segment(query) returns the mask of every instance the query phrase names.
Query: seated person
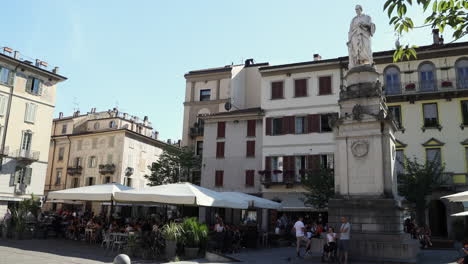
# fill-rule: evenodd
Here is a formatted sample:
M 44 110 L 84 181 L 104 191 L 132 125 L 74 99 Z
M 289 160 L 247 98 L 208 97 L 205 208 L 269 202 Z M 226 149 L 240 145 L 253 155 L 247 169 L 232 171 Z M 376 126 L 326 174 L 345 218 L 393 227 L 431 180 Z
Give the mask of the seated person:
M 458 259 L 456 263 L 459 264 L 468 264 L 468 241 L 465 241 L 463 244 L 463 249 L 462 247 L 463 253 L 466 255 L 462 258 Z

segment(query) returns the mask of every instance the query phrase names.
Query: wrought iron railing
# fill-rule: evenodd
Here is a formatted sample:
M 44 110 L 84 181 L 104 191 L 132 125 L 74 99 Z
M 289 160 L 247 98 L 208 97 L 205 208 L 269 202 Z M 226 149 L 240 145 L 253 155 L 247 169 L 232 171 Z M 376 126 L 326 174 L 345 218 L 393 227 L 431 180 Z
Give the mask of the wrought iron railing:
M 104 174 L 113 174 L 115 172 L 116 168 L 115 164 L 100 164 L 99 167 L 99 173 Z
M 34 151 L 22 149 L 21 149 L 14 151 L 13 157 L 19 160 L 30 161 L 35 161 L 39 160 L 40 154 L 40 152 L 38 151 Z
M 419 93 L 431 93 L 436 92 L 451 91 L 468 90 L 468 79 L 459 79 L 455 80 L 451 79 L 445 80 L 439 80 L 419 81 L 400 83 L 385 84 L 384 91 L 387 96 L 398 95 L 414 94 Z

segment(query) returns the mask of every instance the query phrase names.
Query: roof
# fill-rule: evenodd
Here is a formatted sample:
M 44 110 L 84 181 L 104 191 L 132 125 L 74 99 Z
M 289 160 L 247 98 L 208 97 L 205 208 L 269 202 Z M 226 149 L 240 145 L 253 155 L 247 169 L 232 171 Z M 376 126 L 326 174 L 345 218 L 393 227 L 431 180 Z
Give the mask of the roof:
M 67 78 L 63 76 L 58 74 L 51 71 L 46 70 L 42 68 L 36 66 L 32 64 L 26 63 L 26 62 L 4 54 L 0 53 L 0 58 L 3 58 L 15 63 L 19 63 L 18 64 L 28 68 L 32 68 L 33 69 L 54 77 L 62 81 L 67 80 Z
M 263 67 L 260 68 L 260 71 L 265 70 L 269 70 L 285 68 L 298 66 L 313 65 L 317 65 L 330 63 L 337 62 L 335 63 L 344 62 L 348 62 L 348 57 L 346 56 L 329 59 L 314 61 L 308 61 L 295 63 L 275 65 L 271 66 Z M 415 52 L 434 51 L 455 48 L 464 47 L 468 47 L 468 42 L 459 42 L 455 43 L 451 43 L 440 45 L 431 45 L 421 46 L 415 49 L 417 51 Z M 372 53 L 374 58 L 389 56 L 393 56 L 395 50 L 394 49 L 390 50 L 382 51 Z
M 193 75 L 204 74 L 222 72 L 226 72 L 231 71 L 234 65 L 227 65 L 223 67 L 210 68 L 197 70 L 190 71 L 183 76 Z

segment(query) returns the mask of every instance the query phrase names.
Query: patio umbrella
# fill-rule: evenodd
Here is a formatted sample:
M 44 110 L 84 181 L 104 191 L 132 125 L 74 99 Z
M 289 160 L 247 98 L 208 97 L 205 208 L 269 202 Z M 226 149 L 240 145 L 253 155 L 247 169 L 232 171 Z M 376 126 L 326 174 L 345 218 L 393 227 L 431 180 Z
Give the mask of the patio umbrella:
M 248 203 L 244 200 L 240 200 L 233 197 L 230 197 L 221 193 L 188 183 L 174 183 L 176 184 L 159 185 L 145 188 L 138 190 L 133 190 L 117 192 L 115 194 L 115 200 L 121 202 L 148 202 L 178 205 L 188 205 L 212 207 L 230 208 L 239 209 L 248 209 Z
M 453 214 L 450 216 L 468 216 L 468 211 L 464 211 L 466 212 L 455 213 L 457 214 Z
M 468 202 L 468 191 L 464 191 L 466 192 L 462 192 L 446 196 L 441 197 L 441 199 L 447 199 L 451 202 Z
M 47 199 L 58 200 L 69 200 L 92 201 L 112 201 L 115 193 L 119 191 L 132 190 L 133 188 L 129 187 L 116 183 L 110 183 L 108 184 L 104 184 L 88 186 L 57 191 L 50 192 L 47 196 Z
M 222 194 L 238 199 L 245 200 L 251 207 L 267 209 L 277 209 L 281 208 L 281 204 L 270 200 L 255 196 L 239 192 L 222 192 Z

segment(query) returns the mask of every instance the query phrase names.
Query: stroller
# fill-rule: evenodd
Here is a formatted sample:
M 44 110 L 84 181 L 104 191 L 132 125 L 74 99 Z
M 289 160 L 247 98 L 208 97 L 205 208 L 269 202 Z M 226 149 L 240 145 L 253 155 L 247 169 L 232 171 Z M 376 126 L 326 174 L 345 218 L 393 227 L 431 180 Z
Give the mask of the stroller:
M 337 246 L 336 242 L 328 242 L 324 245 L 323 252 L 321 259 L 322 262 L 330 262 L 334 263 L 337 262 L 338 258 L 337 255 Z

